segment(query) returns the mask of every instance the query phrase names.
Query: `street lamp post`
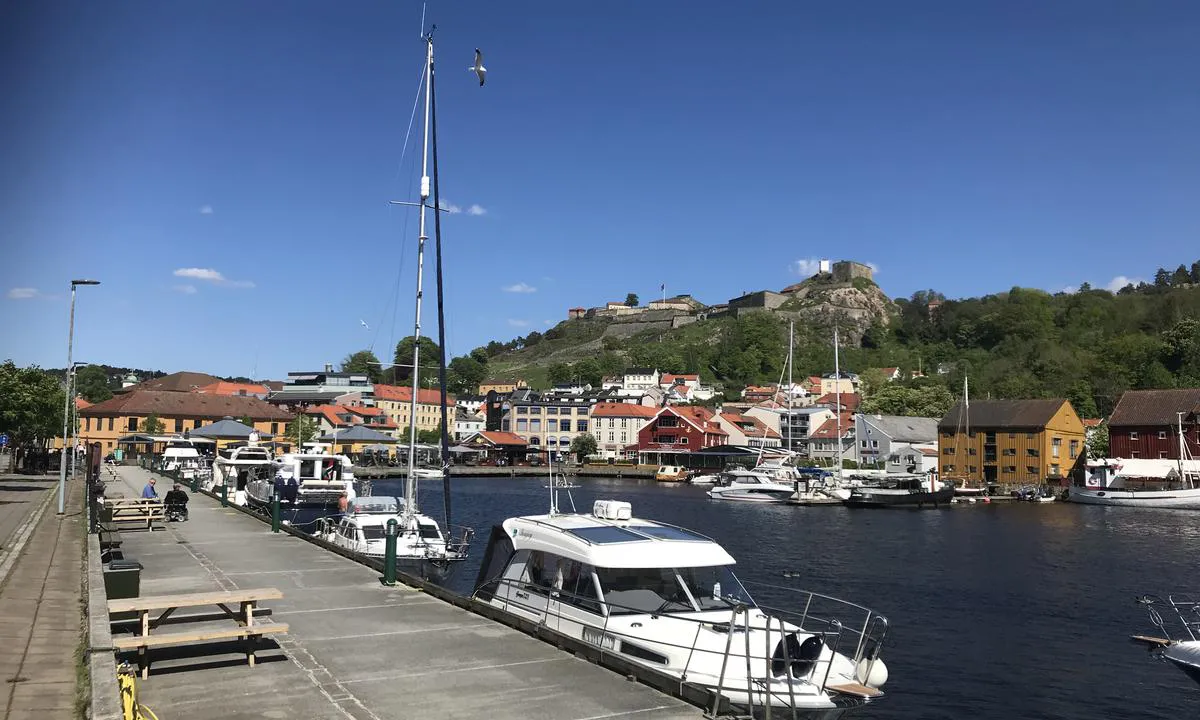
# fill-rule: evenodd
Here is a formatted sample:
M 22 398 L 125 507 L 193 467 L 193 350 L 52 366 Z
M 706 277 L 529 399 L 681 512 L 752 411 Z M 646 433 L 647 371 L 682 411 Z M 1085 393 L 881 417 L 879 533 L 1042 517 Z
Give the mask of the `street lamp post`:
M 71 296 L 69 324 L 67 370 L 68 374 L 68 386 L 64 408 L 64 415 L 57 508 L 57 514 L 62 516 L 65 512 L 65 491 L 68 451 L 67 444 L 69 424 L 71 416 L 70 408 L 73 402 L 74 387 L 73 380 L 73 332 L 76 290 L 77 286 L 84 285 L 100 285 L 99 281 L 84 279 L 77 279 L 70 281 Z

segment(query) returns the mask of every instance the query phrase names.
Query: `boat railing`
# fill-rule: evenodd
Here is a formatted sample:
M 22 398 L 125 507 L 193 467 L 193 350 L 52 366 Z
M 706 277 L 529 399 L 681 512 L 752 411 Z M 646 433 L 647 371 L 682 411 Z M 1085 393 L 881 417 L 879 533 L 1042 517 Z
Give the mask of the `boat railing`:
M 728 620 L 716 620 L 711 612 L 697 618 L 694 610 L 653 612 L 518 580 L 497 578 L 483 584 L 477 594 L 499 602 L 505 608 L 543 616 L 542 623 L 559 629 L 563 620 L 588 625 L 580 619 L 563 615 L 563 605 L 585 608 L 604 617 L 598 634 L 584 634 L 583 641 L 598 647 L 602 656 L 607 651 L 618 653 L 623 641 L 646 642 L 645 638 L 612 628 L 611 620 L 621 611 L 694 623 L 697 627 L 689 642 L 674 643 L 657 637 L 652 644 L 687 652 L 681 682 L 688 682 L 687 672 L 697 667 L 693 661 L 706 655 L 715 659 L 720 668 L 715 687 L 706 686 L 712 693 L 712 718 L 723 702 L 749 706 L 752 717 L 757 706 L 763 717 L 769 720 L 772 706 L 790 708 L 795 720 L 797 689 L 807 683 L 823 693 L 839 693 L 838 688 L 830 686 L 830 675 L 839 653 L 852 663 L 858 681 L 864 684 L 871 676 L 888 632 L 888 619 L 866 607 L 818 593 L 779 586 L 754 584 L 772 591 L 772 596 L 787 594 L 797 598 L 800 610 L 761 604 L 730 603 Z M 830 650 L 813 658 L 792 656 L 801 647 L 786 641 L 793 634 L 820 637 L 821 646 Z M 723 649 L 701 647 L 700 639 L 705 628 L 727 634 Z M 535 604 L 533 594 L 555 601 Z M 761 633 L 762 647 L 758 648 L 753 633 Z M 751 671 L 752 664 L 763 671 Z
M 1165 601 L 1160 597 L 1152 595 L 1145 595 L 1138 599 L 1139 603 L 1146 606 L 1151 621 L 1164 635 L 1165 639 L 1174 639 L 1171 633 L 1166 629 L 1163 617 L 1155 606 L 1159 604 L 1169 605 L 1176 615 L 1185 632 L 1192 641 L 1200 640 L 1200 600 L 1194 599 L 1190 596 L 1181 596 L 1169 595 Z

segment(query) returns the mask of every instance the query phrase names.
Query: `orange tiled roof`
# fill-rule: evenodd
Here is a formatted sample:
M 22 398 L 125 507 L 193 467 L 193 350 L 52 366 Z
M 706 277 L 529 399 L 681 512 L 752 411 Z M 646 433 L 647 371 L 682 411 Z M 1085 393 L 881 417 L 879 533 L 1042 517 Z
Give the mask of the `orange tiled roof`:
M 811 434 L 810 439 L 825 439 L 836 440 L 838 435 L 837 430 L 837 418 L 830 418 L 823 423 L 817 430 Z M 849 414 L 843 414 L 841 423 L 842 437 L 845 438 L 853 428 L 853 424 Z
M 81 397 L 76 397 L 75 400 L 76 409 L 81 410 L 91 406 L 93 404 Z
M 374 388 L 375 399 L 397 402 L 411 402 L 412 396 L 412 388 L 407 386 L 376 384 Z M 426 389 L 422 388 L 418 390 L 417 400 L 419 404 L 440 405 L 441 399 L 440 390 Z M 454 396 L 447 394 L 447 405 L 453 405 L 456 401 Z
M 856 393 L 840 393 L 841 410 L 856 411 L 861 402 L 861 396 Z M 838 400 L 838 393 L 827 393 L 816 400 L 815 405 L 835 405 Z
M 217 395 L 236 396 L 242 395 L 249 396 L 265 396 L 271 391 L 266 385 L 251 383 L 241 383 L 225 381 L 219 381 L 210 384 L 193 388 L 193 392 Z
M 658 414 L 658 407 L 649 407 L 627 403 L 607 403 L 598 403 L 590 408 L 590 417 L 635 417 L 649 419 Z
M 700 406 L 673 406 L 670 410 L 700 427 L 703 431 L 721 435 L 729 435 L 713 419 L 714 414 L 711 409 Z

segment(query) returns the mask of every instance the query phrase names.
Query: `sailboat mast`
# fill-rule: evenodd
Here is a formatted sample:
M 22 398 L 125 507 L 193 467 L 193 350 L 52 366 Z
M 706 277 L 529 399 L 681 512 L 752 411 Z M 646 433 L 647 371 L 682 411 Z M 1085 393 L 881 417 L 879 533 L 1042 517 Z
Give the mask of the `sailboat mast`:
M 1191 488 L 1191 479 L 1185 475 L 1184 464 L 1184 456 L 1187 451 L 1186 438 L 1183 430 L 1182 419 L 1185 413 L 1181 412 L 1177 412 L 1178 436 L 1179 447 L 1178 454 L 1178 470 L 1181 483 L 1184 487 Z
M 840 400 L 840 380 L 839 339 L 838 329 L 835 324 L 834 339 L 835 369 L 835 403 L 837 443 L 838 454 L 837 455 L 837 474 L 839 478 L 843 476 L 843 461 L 844 445 L 842 437 L 842 428 L 841 424 L 842 408 Z
M 793 367 L 794 345 L 794 321 L 789 321 L 789 340 L 787 364 L 788 372 L 788 393 L 787 404 L 788 410 L 787 419 L 785 424 L 788 429 L 787 436 L 787 449 L 789 458 L 794 448 L 794 442 L 792 436 L 792 416 L 794 392 Z M 765 429 L 763 443 L 765 444 Z
M 405 495 L 405 524 L 407 529 L 417 511 L 417 485 L 415 471 L 415 456 L 417 440 L 416 420 L 419 385 L 421 321 L 423 290 L 423 268 L 425 244 L 427 240 L 426 214 L 430 192 L 430 180 L 428 172 L 431 107 L 430 85 L 433 63 L 433 51 L 432 36 L 426 36 L 427 54 L 425 78 L 426 95 L 425 100 L 419 223 L 418 251 L 415 302 L 414 337 L 412 367 L 412 393 L 410 401 L 409 428 L 409 441 Z
M 448 532 L 451 524 L 451 476 L 449 458 L 449 436 L 450 428 L 447 403 L 448 395 L 447 390 L 443 263 L 441 229 L 440 224 L 441 212 L 435 210 L 434 219 L 438 329 L 439 361 L 439 379 L 441 430 L 440 434 L 443 481 L 443 496 L 446 528 Z M 436 74 L 433 62 L 431 32 L 429 38 L 430 47 L 429 62 L 429 95 L 431 99 L 431 136 L 434 208 L 440 208 L 437 137 Z

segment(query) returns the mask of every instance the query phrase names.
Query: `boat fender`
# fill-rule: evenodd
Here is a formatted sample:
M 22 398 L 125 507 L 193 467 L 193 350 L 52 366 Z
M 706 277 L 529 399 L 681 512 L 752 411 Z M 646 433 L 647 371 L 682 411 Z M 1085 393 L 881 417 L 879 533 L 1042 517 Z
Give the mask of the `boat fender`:
M 865 658 L 859 661 L 856 670 L 856 678 L 864 685 L 874 688 L 880 688 L 887 682 L 889 675 L 888 670 L 884 662 L 880 659 L 876 659 L 872 662 L 871 658 Z

